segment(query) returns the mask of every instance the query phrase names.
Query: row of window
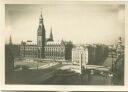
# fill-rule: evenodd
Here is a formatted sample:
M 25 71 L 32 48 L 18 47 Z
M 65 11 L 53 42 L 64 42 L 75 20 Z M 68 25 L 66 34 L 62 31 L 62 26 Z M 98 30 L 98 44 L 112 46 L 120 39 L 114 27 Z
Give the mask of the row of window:
M 64 48 L 45 48 L 45 51 L 64 51 Z
M 50 51 L 64 51 L 64 48 L 45 48 L 46 52 L 47 50 Z M 25 47 L 20 47 L 20 50 L 38 50 L 38 48 L 37 48 L 31 47 L 33 48 L 29 47 L 27 47 L 23 48 Z
M 34 51 L 20 51 L 20 53 L 25 53 L 28 54 L 26 53 L 30 54 L 28 53 L 33 54 L 38 54 L 40 52 Z
M 24 47 L 26 48 L 22 47 L 21 46 L 20 50 L 38 50 L 38 48 L 33 48 L 27 47 L 29 48 Z
M 62 57 L 66 55 L 62 54 L 45 54 L 45 56 L 54 56 L 52 57 L 61 56 Z
M 50 56 L 64 56 L 66 54 L 62 53 L 44 53 L 45 55 Z M 42 53 L 38 53 L 26 52 L 22 52 L 19 54 L 30 55 L 40 55 Z
M 65 47 L 63 45 L 59 45 L 51 44 L 47 44 L 46 47 L 51 47 L 49 48 L 56 47 Z
M 52 56 L 49 55 L 47 56 L 44 57 L 48 59 L 49 59 L 53 58 L 51 59 L 55 59 L 59 58 L 64 59 L 66 57 L 62 56 L 58 55 L 59 56 L 54 56 L 50 55 Z M 40 56 L 36 55 L 26 54 L 21 54 L 21 56 L 26 57 L 31 57 L 38 58 Z
M 38 57 L 38 55 L 34 55 L 28 54 L 21 54 L 21 56 L 30 57 Z
M 65 57 L 60 57 L 58 56 L 59 57 L 54 57 L 50 56 L 52 57 L 48 56 L 45 56 L 46 59 L 65 59 Z

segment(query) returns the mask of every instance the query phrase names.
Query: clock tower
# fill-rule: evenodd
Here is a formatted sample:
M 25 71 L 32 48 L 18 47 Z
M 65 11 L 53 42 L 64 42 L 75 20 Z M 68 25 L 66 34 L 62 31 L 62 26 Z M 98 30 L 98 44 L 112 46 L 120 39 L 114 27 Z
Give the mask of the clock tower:
M 40 58 L 44 58 L 45 56 L 44 57 L 45 47 L 44 49 L 46 41 L 45 33 L 45 29 L 43 21 L 42 12 L 39 19 L 39 26 L 37 32 L 37 39 L 38 53 L 38 57 Z

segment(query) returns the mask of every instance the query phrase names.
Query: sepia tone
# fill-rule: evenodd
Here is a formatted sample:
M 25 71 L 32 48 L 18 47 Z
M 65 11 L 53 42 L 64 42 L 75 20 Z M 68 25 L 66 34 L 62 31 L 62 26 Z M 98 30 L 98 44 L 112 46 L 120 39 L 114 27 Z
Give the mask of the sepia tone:
M 4 92 L 128 92 L 126 91 L 1 91 Z
M 23 27 L 27 25 L 25 22 L 34 22 L 25 20 L 27 18 L 33 18 L 30 14 L 34 13 L 27 14 L 23 12 L 22 8 L 24 9 L 28 7 L 31 8 L 36 8 L 41 6 L 46 6 L 50 7 L 50 8 L 45 7 L 46 11 L 49 9 L 54 17 L 54 9 L 57 10 L 55 7 L 61 7 L 58 5 L 53 5 L 53 6 L 45 5 L 6 5 L 6 26 L 7 32 L 10 31 L 10 34 L 7 33 L 7 40 L 5 46 L 5 84 L 35 84 L 39 85 L 43 84 L 48 85 L 124 85 L 124 26 L 124 19 L 115 14 L 125 9 L 123 4 L 113 5 L 91 5 L 82 4 L 67 6 L 69 4 L 65 4 L 60 8 L 71 7 L 71 10 L 84 9 L 90 11 L 84 13 L 90 13 L 90 16 L 96 15 L 97 19 L 90 18 L 90 22 L 86 22 L 84 26 L 84 22 L 80 22 L 77 14 L 78 12 L 73 11 L 73 13 L 68 11 L 70 8 L 65 10 L 67 15 L 63 13 L 63 18 L 64 17 L 63 21 L 59 17 L 60 11 L 57 12 L 58 20 L 64 23 L 59 30 L 62 34 L 60 36 L 58 31 L 53 31 L 58 28 L 57 24 L 60 25 L 61 23 L 53 23 L 53 26 L 48 28 L 47 27 L 49 20 L 45 21 L 47 17 L 44 18 L 43 14 L 45 15 L 43 10 L 39 13 L 38 22 L 36 22 L 37 27 L 36 32 L 33 37 L 31 31 L 32 27 L 33 29 L 34 24 L 25 28 Z M 67 23 L 71 24 L 70 29 L 65 27 L 66 24 L 64 18 L 68 18 Z M 85 21 L 87 17 L 79 17 Z M 72 25 L 73 23 L 73 19 L 77 26 L 77 27 Z M 19 17 L 17 14 L 17 10 L 21 14 Z M 30 30 L 30 34 L 26 34 L 27 30 Z M 28 39 L 26 38 L 32 35 L 32 39 Z M 72 18 L 68 16 L 73 14 Z M 109 18 L 104 20 L 104 17 Z M 103 34 L 98 34 L 99 31 Z M 17 7 L 16 11 L 14 7 Z M 73 18 L 77 16 L 77 19 Z M 66 31 L 66 29 L 69 30 L 71 31 Z M 53 10 L 51 8 L 54 6 Z M 17 20 L 21 18 L 22 20 Z M 97 22 L 101 20 L 102 22 Z M 101 23 L 103 22 L 107 25 Z M 90 25 L 94 23 L 91 27 Z M 85 26 L 88 24 L 90 26 Z M 74 29 L 79 28 L 79 30 Z M 48 35 L 48 30 L 50 31 Z M 85 30 L 81 32 L 80 30 Z M 22 34 L 20 37 L 20 32 Z M 35 41 L 33 44 L 33 40 Z M 91 31 L 91 33 L 88 32 Z M 73 34 L 79 34 L 78 35 Z M 109 32 L 107 33 L 104 32 Z M 87 36 L 88 33 L 88 38 Z

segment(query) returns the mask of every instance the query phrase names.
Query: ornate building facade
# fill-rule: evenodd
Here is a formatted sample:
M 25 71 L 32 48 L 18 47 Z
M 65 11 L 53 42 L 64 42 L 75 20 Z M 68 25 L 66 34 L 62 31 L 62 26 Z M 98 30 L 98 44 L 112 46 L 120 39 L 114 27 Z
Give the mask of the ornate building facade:
M 71 55 L 72 47 L 73 47 L 72 42 L 68 41 L 70 42 L 64 41 L 63 40 L 60 42 L 54 42 L 53 37 L 52 30 L 51 28 L 51 32 L 49 37 L 50 38 L 46 39 L 45 31 L 46 33 L 43 21 L 42 13 L 39 19 L 39 26 L 37 32 L 37 44 L 27 44 L 27 43 L 22 41 L 20 45 L 19 46 L 20 57 L 29 58 L 35 58 L 48 59 L 63 60 L 69 60 L 71 59 Z
M 45 59 L 49 59 L 62 60 L 70 60 L 71 58 L 71 56 L 72 52 L 71 54 L 72 47 L 72 43 L 70 42 L 64 42 L 63 40 L 60 42 L 47 42 L 45 48 Z

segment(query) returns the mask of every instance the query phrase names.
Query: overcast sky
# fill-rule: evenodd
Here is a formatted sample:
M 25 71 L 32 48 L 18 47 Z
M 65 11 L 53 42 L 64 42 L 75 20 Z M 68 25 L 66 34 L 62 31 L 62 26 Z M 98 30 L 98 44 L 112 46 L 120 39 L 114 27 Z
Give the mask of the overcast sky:
M 50 4 L 35 5 L 29 4 L 25 4 L 13 5 L 15 4 L 6 5 L 5 9 L 6 13 L 6 33 L 5 31 L 6 37 L 6 42 L 8 41 L 10 34 L 12 37 L 13 43 L 20 43 L 20 41 L 25 40 L 23 41 L 31 40 L 36 43 L 37 37 L 37 31 L 39 24 L 39 19 L 41 11 L 43 16 L 45 29 L 46 29 L 46 34 L 47 38 L 49 37 L 50 29 L 52 28 L 54 40 L 57 41 L 61 41 L 61 39 L 70 41 L 69 40 L 73 41 L 73 43 L 99 43 L 110 44 L 116 41 L 119 36 L 125 37 L 124 36 L 125 27 L 124 22 L 124 7 L 123 5 L 107 4 L 96 4 L 76 3 L 64 3 L 59 4 L 53 3 L 48 3 Z

